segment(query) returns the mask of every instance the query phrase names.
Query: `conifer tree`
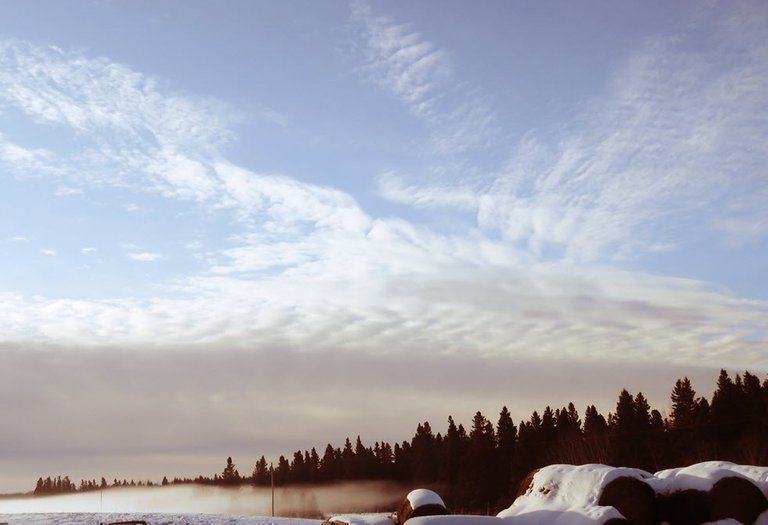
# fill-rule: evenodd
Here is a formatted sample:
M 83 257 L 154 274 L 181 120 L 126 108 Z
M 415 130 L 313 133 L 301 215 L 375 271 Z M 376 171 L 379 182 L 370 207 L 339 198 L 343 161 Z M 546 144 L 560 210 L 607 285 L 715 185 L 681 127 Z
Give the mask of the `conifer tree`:
M 589 405 L 585 411 L 584 428 L 584 435 L 590 438 L 594 438 L 603 436 L 607 433 L 608 427 L 605 417 L 600 414 L 599 413 L 594 405 Z
M 448 416 L 448 428 L 443 442 L 441 451 L 440 472 L 440 479 L 448 483 L 449 487 L 455 488 L 458 479 L 459 467 L 466 443 L 466 433 L 462 427 L 457 427 L 452 416 Z
M 322 458 L 320 462 L 320 480 L 324 482 L 330 482 L 340 479 L 340 465 L 337 456 L 336 451 L 333 446 L 329 443 L 326 447 Z
M 517 430 L 515 426 L 510 413 L 505 405 L 500 412 L 496 428 L 496 460 L 498 467 L 496 484 L 501 488 L 502 495 L 512 495 L 513 490 L 511 484 L 513 469 L 513 462 L 517 437 Z
M 418 424 L 416 433 L 411 441 L 412 459 L 411 465 L 412 471 L 411 480 L 429 483 L 437 480 L 437 472 L 439 453 L 436 442 L 436 438 L 428 421 L 426 421 L 422 424 Z
M 679 378 L 676 382 L 671 395 L 672 407 L 670 418 L 672 428 L 679 429 L 688 428 L 693 426 L 695 421 L 696 403 L 695 392 L 688 377 L 684 377 L 681 381 Z
M 236 469 L 231 457 L 227 457 L 226 465 L 222 473 L 221 478 L 222 483 L 226 485 L 235 485 L 240 483 L 240 477 L 239 473 Z

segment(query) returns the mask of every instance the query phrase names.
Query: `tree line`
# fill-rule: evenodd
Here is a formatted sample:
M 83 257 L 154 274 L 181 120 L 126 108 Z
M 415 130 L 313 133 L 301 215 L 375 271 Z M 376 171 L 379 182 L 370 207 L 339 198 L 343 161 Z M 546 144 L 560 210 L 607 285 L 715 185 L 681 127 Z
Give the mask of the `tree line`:
M 598 463 L 639 468 L 652 472 L 708 460 L 727 460 L 745 464 L 768 465 L 768 382 L 747 371 L 732 378 L 722 369 L 711 399 L 698 396 L 688 378 L 678 379 L 671 393 L 671 410 L 667 418 L 651 407 L 642 393 L 632 394 L 624 388 L 619 395 L 615 410 L 605 416 L 592 405 L 587 405 L 582 418 L 573 403 L 554 409 L 548 406 L 516 424 L 507 408 L 503 407 L 494 423 L 478 410 L 468 429 L 449 416 L 444 432 L 436 432 L 428 421 L 419 423 L 412 438 L 398 443 L 377 442 L 366 446 L 359 435 L 354 441 L 349 438 L 339 447 L 328 444 L 321 454 L 314 448 L 281 456 L 273 466 L 261 455 L 249 474 L 241 475 L 230 456 L 222 472 L 211 477 L 175 478 L 171 483 L 198 483 L 226 486 L 249 484 L 256 486 L 327 483 L 352 480 L 385 480 L 437 488 L 452 510 L 460 512 L 497 511 L 511 504 L 520 481 L 532 470 L 553 463 Z
M 642 392 L 632 394 L 625 389 L 620 392 L 614 411 L 604 416 L 592 405 L 587 406 L 582 418 L 572 402 L 561 408 L 546 407 L 542 412 L 534 411 L 528 419 L 515 424 L 507 407 L 503 407 L 494 423 L 478 410 L 468 429 L 449 416 L 445 432 L 436 432 L 428 421 L 419 423 L 412 438 L 393 445 L 382 441 L 366 447 L 359 436 L 353 441 L 347 438 L 341 448 L 327 444 L 321 456 L 316 449 L 294 452 L 291 457 L 281 456 L 272 470 L 263 455 L 257 462 L 250 476 L 238 482 L 269 486 L 271 473 L 276 485 L 367 479 L 389 480 L 438 488 L 449 506 L 456 511 L 480 512 L 501 510 L 510 504 L 522 479 L 532 470 L 554 463 L 597 463 L 638 468 L 652 472 L 709 460 L 726 460 L 745 464 L 768 465 L 768 379 L 762 381 L 749 371 L 731 378 L 726 370 L 721 370 L 712 399 L 698 396 L 688 378 L 678 379 L 671 392 L 671 411 L 667 417 L 651 407 Z
M 115 479 L 110 484 L 103 476 L 99 483 L 95 479 L 89 480 L 81 480 L 79 485 L 75 484 L 68 476 L 49 476 L 44 479 L 40 477 L 35 486 L 34 495 L 49 495 L 91 491 L 119 487 L 151 487 L 156 485 L 151 481 L 141 481 L 137 482 L 133 480 L 129 481 L 124 479 L 122 480 Z M 164 478 L 164 484 L 168 484 L 167 478 Z

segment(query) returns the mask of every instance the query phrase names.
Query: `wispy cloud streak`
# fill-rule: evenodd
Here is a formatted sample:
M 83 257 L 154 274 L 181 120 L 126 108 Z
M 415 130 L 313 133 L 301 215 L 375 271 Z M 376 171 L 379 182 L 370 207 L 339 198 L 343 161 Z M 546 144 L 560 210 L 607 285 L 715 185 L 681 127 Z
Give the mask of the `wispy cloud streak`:
M 352 20 L 360 29 L 366 77 L 401 100 L 412 113 L 426 122 L 429 127 L 433 145 L 440 154 L 454 154 L 486 146 L 498 130 L 495 115 L 488 101 L 488 97 L 470 83 L 457 81 L 452 60 L 448 53 L 405 24 L 399 24 L 388 16 L 377 15 L 369 5 L 361 1 L 352 5 Z
M 538 256 L 563 258 L 573 261 L 603 261 L 637 257 L 660 249 L 670 250 L 717 231 L 730 242 L 755 242 L 766 238 L 766 211 L 768 158 L 762 139 L 768 132 L 768 126 L 762 117 L 768 104 L 768 26 L 764 12 L 744 11 L 722 20 L 713 9 L 689 34 L 673 38 L 649 38 L 641 48 L 631 52 L 613 75 L 601 96 L 585 103 L 583 111 L 558 129 L 532 131 L 512 145 L 508 162 L 479 182 L 476 174 L 450 188 L 402 182 L 390 175 L 383 176 L 379 192 L 388 199 L 422 208 L 451 207 L 476 210 L 479 227 L 490 234 L 495 232 L 521 249 Z M 705 38 L 704 51 L 693 51 L 692 40 Z

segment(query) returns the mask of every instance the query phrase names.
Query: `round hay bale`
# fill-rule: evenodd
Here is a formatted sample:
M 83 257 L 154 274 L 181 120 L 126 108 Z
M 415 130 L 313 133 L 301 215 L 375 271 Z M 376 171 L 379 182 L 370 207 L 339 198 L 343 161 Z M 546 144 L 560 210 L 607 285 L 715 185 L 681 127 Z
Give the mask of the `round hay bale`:
M 720 479 L 713 486 L 709 494 L 711 521 L 717 521 L 732 518 L 746 525 L 754 524 L 758 516 L 768 509 L 768 500 L 759 488 L 749 480 L 742 477 L 732 476 Z
M 659 497 L 657 501 L 658 516 L 659 522 L 666 522 L 670 525 L 699 525 L 711 521 L 710 517 L 709 500 L 708 494 L 699 490 L 687 489 L 681 491 L 675 492 L 667 496 Z
M 534 481 L 534 476 L 538 473 L 540 469 L 534 469 L 519 483 L 518 489 L 515 495 L 515 498 L 525 495 L 529 490 L 532 490 Z
M 415 489 L 408 494 L 402 502 L 397 512 L 397 522 L 402 525 L 409 519 L 414 517 L 440 515 L 447 515 L 449 513 L 441 497 L 436 493 L 428 489 Z
M 657 523 L 656 495 L 653 489 L 646 483 L 636 478 L 625 476 L 621 476 L 608 483 L 603 489 L 597 505 L 613 507 L 621 513 L 630 524 L 637 525 L 653 525 Z

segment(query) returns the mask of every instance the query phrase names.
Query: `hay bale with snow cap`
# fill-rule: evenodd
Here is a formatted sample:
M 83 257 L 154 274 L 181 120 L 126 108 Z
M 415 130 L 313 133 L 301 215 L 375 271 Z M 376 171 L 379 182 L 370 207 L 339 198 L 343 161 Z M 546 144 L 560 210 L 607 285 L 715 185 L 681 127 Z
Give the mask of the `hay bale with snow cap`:
M 410 518 L 425 516 L 445 515 L 449 514 L 441 497 L 433 491 L 428 489 L 415 489 L 406 496 L 400 506 L 397 512 L 397 522 L 402 525 Z
M 682 468 L 671 469 L 656 473 L 653 483 L 660 500 L 661 519 L 672 525 L 695 525 L 722 520 L 734 520 L 746 525 L 750 525 L 757 522 L 759 516 L 768 510 L 768 467 L 760 467 L 741 465 L 725 462 L 712 461 L 697 464 Z
M 509 508 L 499 513 L 500 517 L 509 518 L 510 523 L 567 523 L 573 525 L 611 525 L 619 523 L 629 523 L 639 525 L 656 525 L 655 492 L 645 483 L 652 475 L 639 469 L 617 468 L 604 465 L 590 464 L 586 465 L 551 465 L 535 471 L 521 484 L 520 492 L 524 491 Z

